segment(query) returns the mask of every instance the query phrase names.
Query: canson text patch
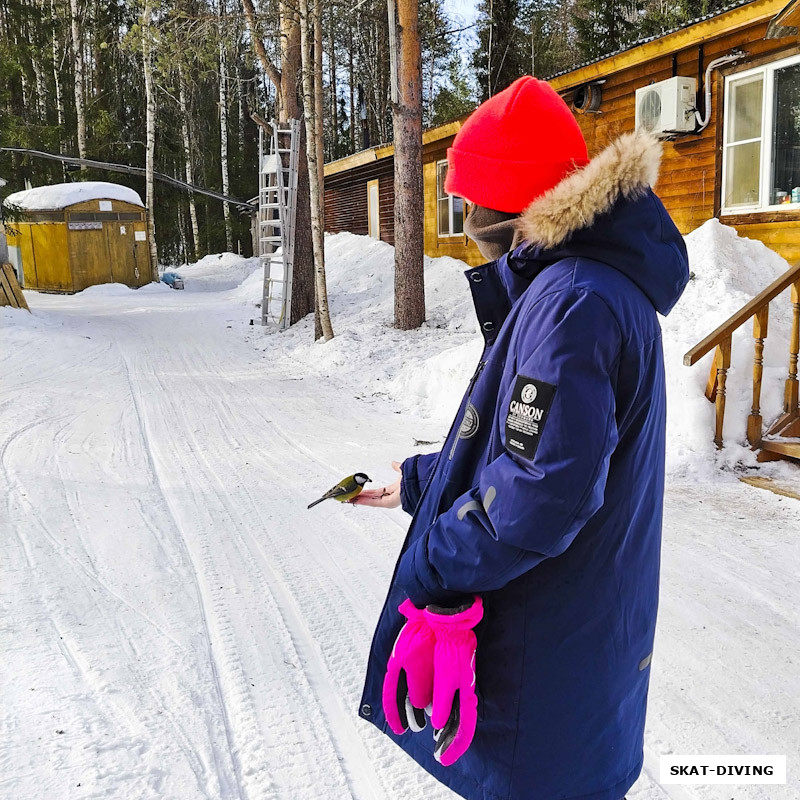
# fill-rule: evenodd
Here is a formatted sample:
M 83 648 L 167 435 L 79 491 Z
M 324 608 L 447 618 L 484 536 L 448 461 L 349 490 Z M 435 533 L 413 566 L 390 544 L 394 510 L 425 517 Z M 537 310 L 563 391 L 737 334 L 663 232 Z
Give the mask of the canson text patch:
M 534 458 L 547 418 L 556 389 L 554 385 L 522 375 L 517 375 L 507 411 L 505 426 L 506 447 L 510 452 L 531 460 Z

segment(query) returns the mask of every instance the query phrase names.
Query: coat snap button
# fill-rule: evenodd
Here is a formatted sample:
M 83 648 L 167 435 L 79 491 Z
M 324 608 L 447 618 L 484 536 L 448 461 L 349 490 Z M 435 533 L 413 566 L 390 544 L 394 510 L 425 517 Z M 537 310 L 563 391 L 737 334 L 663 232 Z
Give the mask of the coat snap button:
M 494 323 L 490 321 L 486 321 L 488 322 L 483 323 L 483 330 L 489 332 L 493 330 L 494 330 Z
M 473 272 L 470 276 L 473 282 L 474 282 L 478 283 L 482 281 L 482 277 L 481 273 L 477 272 Z
M 367 704 L 363 704 L 361 708 L 361 711 L 364 716 L 371 716 L 372 710 L 371 705 Z

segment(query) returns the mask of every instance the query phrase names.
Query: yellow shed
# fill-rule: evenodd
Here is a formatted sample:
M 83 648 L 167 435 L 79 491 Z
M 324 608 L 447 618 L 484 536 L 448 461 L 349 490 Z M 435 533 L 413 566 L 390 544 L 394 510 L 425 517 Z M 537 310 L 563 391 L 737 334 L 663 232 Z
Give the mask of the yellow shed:
M 114 282 L 136 288 L 151 281 L 152 275 L 145 208 L 138 194 L 130 188 L 107 182 L 88 181 L 38 187 L 10 194 L 3 203 L 11 213 L 5 224 L 9 255 L 24 288 L 55 292 L 78 292 L 92 285 Z

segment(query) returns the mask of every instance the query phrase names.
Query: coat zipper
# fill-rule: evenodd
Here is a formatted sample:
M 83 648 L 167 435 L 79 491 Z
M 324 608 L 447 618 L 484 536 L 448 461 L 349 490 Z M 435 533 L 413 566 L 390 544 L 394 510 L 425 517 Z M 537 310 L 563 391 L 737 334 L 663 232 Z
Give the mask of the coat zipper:
M 464 408 L 464 414 L 461 416 L 459 424 L 459 431 L 465 417 L 473 391 L 478 378 L 487 362 L 481 359 L 473 375 L 470 380 L 466 400 L 466 404 Z M 451 447 L 448 460 L 452 460 L 456 447 L 461 435 L 457 435 Z
M 395 566 L 390 584 L 390 587 L 394 586 L 396 576 L 400 561 L 407 548 L 415 527 L 416 517 L 415 513 L 406 535 L 397 561 Z M 424 487 L 417 504 L 416 508 L 419 509 L 428 492 L 429 488 L 433 481 L 433 475 L 441 458 L 442 453 L 440 450 L 439 457 L 434 464 L 429 478 Z M 470 381 L 468 392 L 468 397 L 471 396 L 473 388 L 478 376 L 487 362 L 482 359 L 485 351 Z M 445 439 L 449 438 L 456 423 L 454 420 Z

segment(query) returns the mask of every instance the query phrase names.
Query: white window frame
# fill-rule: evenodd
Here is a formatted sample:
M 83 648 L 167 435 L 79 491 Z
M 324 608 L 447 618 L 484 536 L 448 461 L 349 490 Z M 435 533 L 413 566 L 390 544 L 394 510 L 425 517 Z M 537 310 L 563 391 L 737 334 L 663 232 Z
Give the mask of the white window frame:
M 463 238 L 465 235 L 462 222 L 462 232 L 453 232 L 454 224 L 454 214 L 453 203 L 454 195 L 445 192 L 443 196 L 439 196 L 439 173 L 441 165 L 448 165 L 447 159 L 436 161 L 435 191 L 436 197 L 436 208 L 437 234 L 439 238 L 451 238 L 456 237 Z M 440 229 L 439 202 L 448 199 L 448 231 L 444 232 Z M 467 204 L 464 200 L 463 219 L 466 220 Z
M 723 129 L 722 166 L 720 193 L 721 215 L 736 215 L 776 211 L 790 213 L 800 211 L 800 204 L 770 204 L 763 201 L 771 196 L 773 143 L 774 135 L 773 126 L 774 104 L 774 75 L 777 70 L 800 63 L 800 55 L 795 55 L 750 69 L 725 75 L 724 94 L 724 104 L 722 121 Z M 732 108 L 730 100 L 730 88 L 732 83 L 759 74 L 763 75 L 761 142 L 761 149 L 759 169 L 759 196 L 757 204 L 726 207 L 727 169 L 728 136 L 730 129 L 728 118 Z

